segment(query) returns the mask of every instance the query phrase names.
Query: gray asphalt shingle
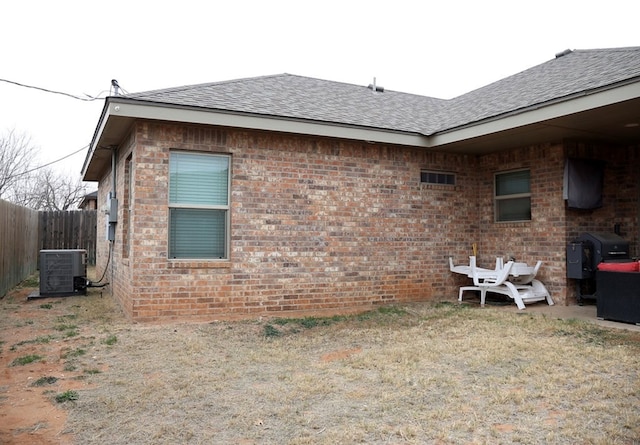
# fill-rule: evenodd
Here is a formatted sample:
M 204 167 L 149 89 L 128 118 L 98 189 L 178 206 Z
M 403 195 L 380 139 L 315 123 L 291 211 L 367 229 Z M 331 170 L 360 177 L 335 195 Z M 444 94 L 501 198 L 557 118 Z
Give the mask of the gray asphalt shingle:
M 276 75 L 172 88 L 127 95 L 128 98 L 161 103 L 287 118 L 320 121 L 329 123 L 353 125 L 419 133 L 424 128 L 429 128 L 432 122 L 438 122 L 438 117 L 442 115 L 443 100 L 393 91 L 374 92 L 367 87 L 286 74 Z
M 640 47 L 610 49 L 576 50 L 453 99 L 446 100 L 393 91 L 375 92 L 365 86 L 356 85 L 285 74 L 187 86 L 130 94 L 124 97 L 134 100 L 222 111 L 245 113 L 281 118 L 317 121 L 341 125 L 351 125 L 397 131 L 430 134 L 513 112 L 597 89 L 640 78 Z
M 577 50 L 458 97 L 452 100 L 448 107 L 450 115 L 443 129 L 467 124 L 488 118 L 538 105 L 616 84 L 628 80 L 640 78 L 640 47 L 597 50 Z

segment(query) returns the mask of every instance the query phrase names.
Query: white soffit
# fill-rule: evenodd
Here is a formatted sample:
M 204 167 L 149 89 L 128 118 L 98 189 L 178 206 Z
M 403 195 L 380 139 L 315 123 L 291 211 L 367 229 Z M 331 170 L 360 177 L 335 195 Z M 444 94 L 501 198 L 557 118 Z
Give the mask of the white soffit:
M 458 142 L 516 128 L 527 126 L 585 111 L 591 110 L 640 97 L 640 82 L 631 84 L 590 94 L 586 92 L 578 96 L 547 104 L 541 104 L 533 106 L 528 109 L 494 117 L 486 120 L 438 133 L 430 136 L 430 148 Z

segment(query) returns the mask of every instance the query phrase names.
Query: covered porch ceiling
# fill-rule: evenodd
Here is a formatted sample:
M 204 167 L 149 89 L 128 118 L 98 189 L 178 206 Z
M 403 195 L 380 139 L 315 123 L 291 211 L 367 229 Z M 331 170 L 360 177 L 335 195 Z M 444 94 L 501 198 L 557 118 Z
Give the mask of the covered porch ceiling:
M 595 108 L 564 114 L 530 122 L 525 122 L 527 114 L 508 116 L 478 124 L 457 129 L 432 136 L 433 147 L 440 150 L 459 153 L 482 154 L 516 147 L 568 140 L 590 141 L 625 147 L 640 144 L 640 98 L 632 99 Z M 534 114 L 543 110 L 534 110 Z M 512 121 L 512 126 L 507 121 Z

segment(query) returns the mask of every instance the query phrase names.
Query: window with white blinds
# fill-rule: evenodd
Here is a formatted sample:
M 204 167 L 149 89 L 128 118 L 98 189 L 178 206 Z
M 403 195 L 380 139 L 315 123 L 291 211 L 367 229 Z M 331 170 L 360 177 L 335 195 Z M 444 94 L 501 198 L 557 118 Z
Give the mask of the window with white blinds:
M 495 221 L 500 222 L 525 221 L 531 220 L 531 203 L 530 180 L 530 170 L 520 170 L 511 172 L 499 173 L 495 175 Z
M 182 259 L 224 259 L 228 257 L 229 181 L 230 157 L 225 155 L 202 154 L 179 152 L 172 152 L 170 156 L 169 169 L 169 258 Z

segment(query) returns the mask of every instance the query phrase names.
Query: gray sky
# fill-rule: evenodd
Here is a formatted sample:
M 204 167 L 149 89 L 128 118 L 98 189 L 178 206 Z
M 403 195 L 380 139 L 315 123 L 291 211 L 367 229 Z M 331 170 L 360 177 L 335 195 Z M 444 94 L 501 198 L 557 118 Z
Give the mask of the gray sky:
M 580 49 L 640 46 L 640 3 L 636 0 L 539 0 L 535 1 L 459 0 L 436 1 L 404 0 L 387 1 L 333 0 L 251 0 L 207 1 L 185 0 L 173 2 L 133 0 L 85 1 L 9 0 L 0 7 L 2 17 L 0 78 L 73 95 L 106 96 L 112 78 L 128 92 L 283 73 L 287 73 L 362 85 L 370 84 L 374 78 L 386 89 L 442 98 L 454 97 L 551 59 L 565 49 Z M 0 81 L 0 132 L 10 129 L 26 133 L 41 150 L 40 164 L 52 161 L 81 149 L 91 141 L 104 101 L 86 102 Z M 86 154 L 86 149 L 55 166 L 61 171 L 78 174 Z

